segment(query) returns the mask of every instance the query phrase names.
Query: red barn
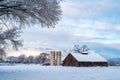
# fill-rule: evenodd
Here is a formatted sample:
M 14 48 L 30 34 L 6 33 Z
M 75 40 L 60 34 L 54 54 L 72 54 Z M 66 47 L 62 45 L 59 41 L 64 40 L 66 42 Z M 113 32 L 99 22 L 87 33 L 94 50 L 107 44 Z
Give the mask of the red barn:
M 76 67 L 84 66 L 88 67 L 89 66 L 108 66 L 108 64 L 107 60 L 98 54 L 93 52 L 94 53 L 69 53 L 63 61 L 63 66 L 78 66 Z

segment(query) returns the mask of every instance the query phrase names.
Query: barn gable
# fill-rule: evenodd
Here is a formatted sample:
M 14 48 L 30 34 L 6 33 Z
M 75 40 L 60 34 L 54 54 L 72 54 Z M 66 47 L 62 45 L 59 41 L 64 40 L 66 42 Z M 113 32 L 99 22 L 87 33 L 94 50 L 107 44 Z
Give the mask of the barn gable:
M 63 64 L 67 66 L 78 66 L 78 60 L 77 62 L 76 58 L 74 58 L 71 54 L 67 54 L 69 55 L 64 59 Z

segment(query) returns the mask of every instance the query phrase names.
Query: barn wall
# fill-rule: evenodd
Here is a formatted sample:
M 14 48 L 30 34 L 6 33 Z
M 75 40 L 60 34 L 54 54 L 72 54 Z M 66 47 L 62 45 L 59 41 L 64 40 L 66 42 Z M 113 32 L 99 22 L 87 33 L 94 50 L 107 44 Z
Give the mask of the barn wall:
M 65 59 L 63 62 L 63 66 L 79 66 L 79 63 L 70 53 Z
M 108 63 L 106 62 L 94 62 L 94 66 L 108 66 Z
M 79 66 L 83 66 L 87 67 L 92 66 L 108 66 L 108 63 L 106 62 L 79 62 Z

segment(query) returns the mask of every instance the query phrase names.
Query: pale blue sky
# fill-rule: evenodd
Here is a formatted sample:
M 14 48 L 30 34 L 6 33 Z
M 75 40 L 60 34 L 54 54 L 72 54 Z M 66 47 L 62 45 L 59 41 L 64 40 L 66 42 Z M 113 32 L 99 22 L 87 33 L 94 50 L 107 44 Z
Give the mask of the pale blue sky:
M 120 50 L 120 9 L 120 4 L 119 6 L 120 0 L 66 0 L 62 2 L 61 5 L 63 12 L 62 18 L 56 26 L 56 28 L 50 28 L 52 29 L 44 28 L 40 28 L 40 25 L 37 25 L 36 23 L 35 27 L 28 28 L 25 30 L 24 31 L 23 36 L 22 34 L 24 41 L 24 47 L 33 47 L 37 48 L 41 47 L 46 48 L 46 47 L 50 48 L 61 49 L 68 49 L 72 48 L 74 44 L 78 43 L 82 44 L 86 44 L 93 48 L 94 49 L 96 49 L 97 46 L 101 46 L 114 49 Z

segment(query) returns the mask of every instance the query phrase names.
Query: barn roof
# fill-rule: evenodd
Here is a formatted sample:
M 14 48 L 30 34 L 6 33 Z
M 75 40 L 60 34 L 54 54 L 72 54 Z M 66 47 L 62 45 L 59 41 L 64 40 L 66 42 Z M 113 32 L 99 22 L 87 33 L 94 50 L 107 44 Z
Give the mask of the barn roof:
M 71 53 L 69 54 L 73 55 L 74 59 L 75 57 L 78 61 L 89 62 L 87 61 L 92 62 L 107 62 L 107 60 L 98 54 L 94 52 L 90 52 L 92 53 L 89 53 L 85 55 L 86 54 L 75 53 Z

